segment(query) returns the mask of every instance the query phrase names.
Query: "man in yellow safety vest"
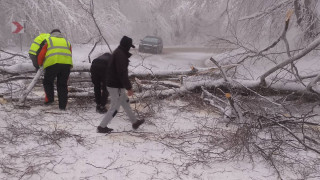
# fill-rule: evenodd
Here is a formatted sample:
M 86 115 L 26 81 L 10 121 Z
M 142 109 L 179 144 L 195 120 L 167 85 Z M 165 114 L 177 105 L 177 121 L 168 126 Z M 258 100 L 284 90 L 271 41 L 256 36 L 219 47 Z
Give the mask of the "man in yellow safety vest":
M 36 37 L 30 47 L 29 52 L 29 56 L 32 61 L 33 65 L 38 71 L 39 67 L 37 59 L 39 53 L 44 44 L 45 39 L 46 39 L 51 35 L 48 33 L 42 33 Z
M 70 73 L 70 69 L 71 69 L 73 65 L 72 58 L 72 50 L 70 42 L 63 37 L 59 29 L 55 29 L 50 33 L 50 37 L 47 38 L 44 45 L 41 50 L 38 56 L 38 62 L 39 66 L 43 66 L 45 72 L 44 75 L 43 84 L 46 95 L 45 100 L 45 105 L 48 105 L 54 102 L 54 81 L 57 76 L 57 88 L 59 104 L 59 109 L 64 110 L 66 109 L 68 98 L 68 93 L 67 84 Z

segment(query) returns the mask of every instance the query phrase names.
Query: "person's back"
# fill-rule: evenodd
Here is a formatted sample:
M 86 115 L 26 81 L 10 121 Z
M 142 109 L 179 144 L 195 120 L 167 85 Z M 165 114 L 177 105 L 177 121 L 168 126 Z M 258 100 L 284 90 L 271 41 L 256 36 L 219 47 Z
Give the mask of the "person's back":
M 109 70 L 107 73 L 107 85 L 108 87 L 119 88 L 124 88 L 128 90 L 132 88 L 130 81 L 129 82 L 128 71 L 129 59 L 131 55 L 128 50 L 121 46 L 120 46 L 113 52 L 112 56 L 112 60 L 110 61 Z
M 43 84 L 45 91 L 46 95 L 45 100 L 45 104 L 47 105 L 51 104 L 54 100 L 54 81 L 57 77 L 57 87 L 59 103 L 59 109 L 64 110 L 66 109 L 68 94 L 67 84 L 72 66 L 73 66 L 72 57 L 72 50 L 70 42 L 64 38 L 62 34 L 59 29 L 53 29 L 50 37 L 46 39 L 46 43 L 42 48 L 38 56 L 38 64 L 43 67 L 45 71 L 44 75 Z
M 113 56 L 109 53 L 104 53 L 104 54 L 98 57 L 92 61 L 91 68 L 94 66 L 95 68 L 95 66 L 99 67 L 98 66 L 105 69 L 105 71 L 108 67 L 110 61 L 112 57 Z
M 45 59 L 41 58 L 43 61 L 44 59 L 43 65 L 44 69 L 55 64 L 67 64 L 72 66 L 72 57 L 71 46 L 70 42 L 63 37 L 61 33 L 62 32 L 53 32 L 50 37 L 46 39 L 47 44 L 45 44 L 46 48 L 45 55 Z M 38 56 L 42 56 L 44 52 L 40 52 Z
M 91 66 L 90 70 L 92 82 L 94 85 L 94 91 L 96 106 L 96 111 L 100 113 L 104 113 L 108 111 L 107 110 L 105 106 L 107 102 L 108 96 L 109 94 L 106 88 L 106 81 L 109 63 L 112 59 L 112 55 L 109 53 L 104 53 L 104 54 L 93 60 Z

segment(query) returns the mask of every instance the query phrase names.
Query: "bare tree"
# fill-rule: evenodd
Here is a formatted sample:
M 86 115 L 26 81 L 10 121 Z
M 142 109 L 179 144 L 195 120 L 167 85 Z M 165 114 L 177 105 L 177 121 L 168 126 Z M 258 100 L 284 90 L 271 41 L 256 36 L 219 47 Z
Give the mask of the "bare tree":
M 139 115 L 150 118 L 154 116 L 162 107 L 160 100 L 166 98 L 183 100 L 188 104 L 178 108 L 180 112 L 194 110 L 199 111 L 203 109 L 221 114 L 220 118 L 207 117 L 197 122 L 195 127 L 186 131 L 170 129 L 169 131 L 139 133 L 127 131 L 118 134 L 126 133 L 147 140 L 157 142 L 173 151 L 173 155 L 179 158 L 180 162 L 164 160 L 147 160 L 135 162 L 155 167 L 160 164 L 165 164 L 175 170 L 174 179 L 183 179 L 188 176 L 189 168 L 196 165 L 208 165 L 213 162 L 248 159 L 254 164 L 262 160 L 272 168 L 279 179 L 295 178 L 304 179 L 319 177 L 320 135 L 317 110 L 319 97 L 317 91 L 313 89 L 320 75 L 310 71 L 304 74 L 295 63 L 302 60 L 308 54 L 315 53 L 320 42 L 315 28 L 318 24 L 316 11 L 312 8 L 317 1 L 296 1 L 292 0 L 272 1 L 229 0 L 221 3 L 225 9 L 221 13 L 221 19 L 228 20 L 222 28 L 227 30 L 226 36 L 208 41 L 213 45 L 221 43 L 235 49 L 210 58 L 211 67 L 205 68 L 194 68 L 177 71 L 155 71 L 143 65 L 143 56 L 140 66 L 145 67 L 146 73 L 132 73 L 131 77 L 138 94 L 130 101 L 144 106 L 143 110 L 136 108 Z M 42 130 L 40 125 L 28 127 L 25 121 L 12 122 L 6 117 L 6 127 L 5 132 L 1 133 L 2 144 L 12 144 L 21 142 L 21 136 L 31 138 L 41 139 L 38 142 L 60 147 L 59 142 L 68 139 L 72 139 L 82 144 L 84 140 L 80 135 L 68 132 L 69 129 L 54 129 L 47 132 Z M 173 34 L 178 36 L 177 40 L 183 40 L 186 36 L 190 37 L 203 29 L 195 26 L 197 21 L 201 19 L 206 22 L 209 18 L 204 20 L 200 12 L 212 9 L 202 9 L 212 1 L 188 1 L 184 4 L 179 1 L 171 1 L 157 2 L 153 1 L 148 5 L 153 6 L 157 5 L 164 9 L 168 7 L 180 7 L 173 17 L 174 28 Z M 112 32 L 111 25 L 106 26 L 103 16 L 97 16 L 102 10 L 94 6 L 93 1 L 76 0 L 79 6 L 94 27 L 90 39 L 95 39 L 95 44 L 103 38 L 106 44 L 108 37 Z M 83 95 L 87 96 L 92 90 L 88 84 L 91 80 L 83 74 L 89 70 L 88 66 L 77 67 L 73 69 L 75 79 L 80 79 L 71 87 L 79 96 L 72 96 L 81 101 L 75 104 L 75 111 L 79 111 L 79 107 L 89 108 L 84 105 L 85 99 Z M 8 84 L 9 95 L 13 101 L 14 91 L 21 91 L 22 87 L 16 88 L 16 79 L 27 78 L 9 70 L 16 69 L 10 64 L 0 68 L 2 74 L 13 79 L 1 81 Z M 6 164 L 4 159 L 0 164 L 0 168 L 7 173 L 16 173 L 23 177 L 27 174 L 37 173 L 36 167 L 42 167 L 43 164 L 28 166 L 27 170 L 22 170 L 11 164 L 15 159 L 10 159 Z M 116 158 L 103 167 L 90 163 L 86 163 L 94 168 L 110 171 Z M 119 8 L 115 8 L 121 22 L 125 24 L 123 15 Z M 295 37 L 288 36 L 291 30 L 302 32 Z M 259 65 L 263 66 L 258 78 L 254 70 Z M 113 7 L 118 7 L 120 2 L 114 1 Z M 185 22 L 185 18 L 190 18 L 193 23 Z M 127 166 L 114 167 L 127 170 Z M 18 118 L 29 117 L 27 113 Z M 88 121 L 78 115 L 77 119 Z M 149 175 L 151 179 L 158 174 Z M 291 15 L 294 11 L 296 19 Z M 41 118 L 33 120 L 37 123 Z M 218 21 L 209 21 L 213 24 Z M 291 87 L 300 87 L 295 90 Z

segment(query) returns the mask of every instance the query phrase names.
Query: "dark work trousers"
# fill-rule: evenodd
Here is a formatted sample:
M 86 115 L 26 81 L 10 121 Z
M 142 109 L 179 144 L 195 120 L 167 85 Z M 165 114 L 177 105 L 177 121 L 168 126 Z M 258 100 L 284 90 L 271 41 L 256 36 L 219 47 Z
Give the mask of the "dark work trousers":
M 107 101 L 109 94 L 106 87 L 106 67 L 98 64 L 92 64 L 91 68 L 90 69 L 92 82 L 94 85 L 94 89 L 95 101 L 97 105 L 105 106 L 107 103 Z
M 48 102 L 53 102 L 54 100 L 54 81 L 57 76 L 57 88 L 59 104 L 59 109 L 65 109 L 67 104 L 68 98 L 68 93 L 67 84 L 70 73 L 71 65 L 65 64 L 55 64 L 46 68 L 45 69 L 44 77 L 43 82 L 43 84 Z

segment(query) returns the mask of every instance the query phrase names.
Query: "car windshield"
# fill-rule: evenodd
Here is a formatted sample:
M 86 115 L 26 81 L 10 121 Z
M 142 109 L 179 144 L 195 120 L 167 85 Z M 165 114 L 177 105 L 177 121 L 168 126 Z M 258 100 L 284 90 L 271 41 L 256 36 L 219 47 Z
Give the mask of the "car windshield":
M 160 41 L 156 38 L 151 37 L 147 37 L 143 39 L 144 42 L 157 43 Z

